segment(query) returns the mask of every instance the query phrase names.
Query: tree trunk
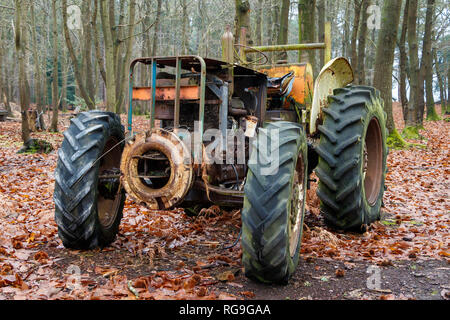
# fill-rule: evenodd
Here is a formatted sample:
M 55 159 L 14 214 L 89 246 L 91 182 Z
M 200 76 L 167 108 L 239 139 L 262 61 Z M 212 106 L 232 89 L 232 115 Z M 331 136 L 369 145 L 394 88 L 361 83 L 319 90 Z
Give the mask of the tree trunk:
M 359 84 L 366 84 L 366 76 L 365 69 L 366 67 L 365 62 L 366 44 L 367 34 L 368 28 L 367 23 L 369 16 L 367 10 L 371 4 L 371 0 L 362 0 L 362 17 L 361 24 L 359 32 L 358 49 L 357 68 L 356 72 L 358 73 L 357 79 Z M 397 39 L 394 39 L 394 43 L 395 41 Z
M 406 126 L 411 127 L 415 127 L 421 123 L 419 119 L 419 70 L 420 70 L 418 54 L 418 44 L 416 31 L 417 23 L 417 18 L 418 0 L 409 0 L 408 26 L 407 27 L 409 54 L 410 68 L 410 96 L 406 121 Z
M 91 17 L 91 13 L 93 10 L 92 5 L 92 1 L 83 1 L 82 6 L 82 24 L 83 30 L 82 53 L 82 65 L 84 77 L 84 81 L 89 98 L 93 103 L 87 106 L 90 108 L 95 108 L 95 90 L 93 70 L 92 61 L 92 34 Z
M 124 94 L 125 88 L 125 84 L 128 83 L 128 77 L 129 75 L 127 71 L 130 62 L 132 51 L 135 21 L 136 5 L 136 0 L 130 0 L 129 5 L 128 18 L 129 16 L 128 25 L 128 33 L 126 34 L 126 38 L 121 41 L 124 43 L 125 49 L 125 53 L 123 58 L 123 62 L 121 66 L 122 68 L 119 75 L 119 86 L 118 103 L 116 103 L 116 114 L 121 112 L 120 108 L 123 104 L 125 95 Z
M 38 51 L 38 47 L 36 27 L 35 6 L 34 1 L 30 6 L 31 13 L 31 17 L 32 29 L 31 27 L 32 35 L 33 49 L 33 54 L 35 77 L 35 84 L 34 86 L 35 90 L 36 102 L 39 120 L 41 130 L 45 130 L 46 128 L 44 117 L 43 98 L 43 90 L 42 79 L 41 66 Z
M 56 0 L 52 0 L 52 17 L 53 25 L 52 29 L 53 51 L 53 60 L 52 83 L 52 108 L 53 108 L 51 124 L 48 131 L 54 132 L 58 132 L 58 117 L 59 97 L 58 90 L 59 86 L 58 69 L 58 34 L 57 19 L 56 4 Z
M 318 34 L 319 38 L 319 42 L 323 43 L 325 40 L 325 34 L 324 36 L 325 30 L 325 26 L 326 6 L 326 0 L 319 0 L 318 5 L 318 26 L 319 32 Z M 323 50 L 322 50 L 315 52 L 319 55 L 320 59 L 320 68 L 324 67 L 324 63 L 325 51 Z
M 347 0 L 346 3 L 344 25 L 344 36 L 342 40 L 342 56 L 346 58 L 350 57 L 349 56 L 349 40 L 350 28 L 350 24 L 348 20 L 350 9 L 351 0 Z
M 280 20 L 280 29 L 278 35 L 278 39 L 277 44 L 282 45 L 287 44 L 288 42 L 288 36 L 289 18 L 290 4 L 290 0 L 282 0 L 282 4 Z M 284 52 L 280 52 L 278 55 L 278 59 L 281 60 L 287 60 L 287 53 L 285 50 Z
M 76 53 L 71 40 L 70 35 L 69 29 L 67 23 L 67 0 L 62 0 L 62 5 L 63 27 L 66 44 L 72 64 L 77 85 L 78 90 L 79 89 L 81 97 L 84 99 L 89 109 L 95 109 L 95 102 L 91 100 L 91 98 L 84 84 L 82 76 L 82 72 L 81 72 Z
M 258 0 L 258 5 L 256 11 L 256 22 L 255 33 L 256 45 L 258 46 L 262 46 L 263 44 L 263 27 L 262 23 L 263 19 L 263 6 L 264 0 Z
M 423 43 L 423 49 L 422 56 L 425 79 L 426 89 L 426 98 L 427 116 L 427 120 L 438 120 L 439 118 L 436 112 L 433 94 L 433 59 L 432 50 L 433 28 L 433 21 L 435 4 L 435 0 L 428 0 L 427 3 L 426 19 L 425 24 L 425 31 Z
M 384 108 L 387 114 L 387 127 L 390 133 L 395 132 L 395 124 L 393 119 L 392 106 L 392 74 L 396 41 L 399 23 L 401 8 L 401 1 L 395 0 L 385 0 L 382 11 L 382 22 L 377 44 L 377 49 L 375 63 L 374 86 L 380 90 L 384 103 Z
M 445 114 L 447 110 L 447 106 L 445 94 L 445 88 L 441 72 L 436 50 L 434 47 L 432 51 L 435 65 L 436 74 L 438 81 L 439 89 L 441 104 L 441 114 Z
M 91 27 L 93 31 L 93 37 L 95 49 L 95 54 L 98 68 L 104 83 L 106 83 L 106 73 L 104 65 L 104 60 L 100 45 L 99 38 L 99 34 L 98 30 L 97 19 L 99 8 L 99 0 L 94 0 L 94 8 L 91 23 Z
M 186 0 L 182 0 L 182 50 L 181 54 L 185 55 L 188 54 L 188 45 L 187 32 L 188 24 L 187 5 Z
M 272 21 L 273 16 L 270 10 L 270 9 L 267 10 L 269 11 L 265 14 L 266 18 L 266 22 L 267 21 L 265 30 L 266 32 L 266 41 L 268 45 L 272 45 L 273 44 L 272 39 L 272 26 L 273 22 Z M 266 8 L 272 8 L 271 7 L 272 3 L 271 0 L 264 0 L 266 1 L 265 4 Z
M 156 56 L 157 54 L 158 33 L 159 29 L 161 12 L 161 8 L 162 0 L 157 0 L 157 5 L 156 18 L 154 26 L 153 43 L 152 49 L 151 56 Z
M 7 57 L 5 54 L 4 45 L 6 38 L 0 28 L 0 104 L 3 103 L 8 113 L 8 116 L 12 116 L 12 112 L 11 107 L 9 102 L 10 96 L 10 88 L 9 90 L 10 85 L 8 81 L 7 75 L 9 74 L 8 69 Z
M 272 24 L 271 28 L 272 32 L 271 37 L 272 37 L 271 41 L 272 45 L 276 43 L 278 37 L 278 33 L 280 29 L 280 11 L 279 0 L 272 0 Z M 242 0 L 238 1 L 242 2 Z
M 110 0 L 109 11 L 110 24 L 111 28 L 111 32 L 113 35 L 114 61 L 115 82 L 116 94 L 116 98 L 114 111 L 118 113 L 122 103 L 123 93 L 121 89 L 122 83 L 121 84 L 122 77 L 122 73 L 124 61 L 124 43 L 121 39 L 125 37 L 124 29 L 125 21 L 125 1 L 120 1 L 119 9 L 118 24 L 116 24 L 116 17 L 115 0 Z
M 407 67 L 408 59 L 406 49 L 406 41 L 408 21 L 409 4 L 409 0 L 406 1 L 404 8 L 401 36 L 399 42 L 399 51 L 400 55 L 399 60 L 399 68 L 400 72 L 399 79 L 399 94 L 402 107 L 403 115 L 404 120 L 406 121 L 408 109 L 408 102 L 406 86 L 407 72 Z
M 353 29 L 351 39 L 351 64 L 353 68 L 357 68 L 358 64 L 357 57 L 357 41 L 358 31 L 360 23 L 361 8 L 361 4 L 362 0 L 358 1 L 359 0 L 354 0 L 354 12 Z M 358 82 L 357 77 L 357 73 L 355 73 L 355 78 L 354 82 L 356 83 Z
M 248 0 L 235 0 L 235 43 L 240 45 L 241 41 L 241 28 L 245 28 L 246 31 L 245 36 L 245 42 L 247 46 L 253 46 L 253 41 L 251 37 L 250 22 L 250 4 Z M 246 58 L 247 61 L 251 60 L 251 55 L 247 53 Z M 239 48 L 239 50 L 243 50 L 245 48 Z
M 4 55 L 3 40 L 4 42 L 2 29 L 0 29 L 0 105 L 4 104 L 7 109 L 6 103 L 7 97 L 6 99 L 7 93 L 7 86 L 6 82 L 3 81 L 3 64 L 7 65 L 5 64 L 3 60 L 4 60 Z M 8 116 L 11 116 L 11 112 L 7 108 L 8 114 Z
M 15 46 L 19 70 L 19 90 L 21 110 L 22 119 L 21 124 L 21 134 L 24 144 L 28 143 L 30 139 L 30 131 L 28 123 L 28 117 L 27 113 L 29 106 L 29 89 L 26 71 L 26 63 L 25 59 L 27 42 L 27 38 L 26 36 L 27 32 L 26 28 L 21 21 L 26 20 L 26 14 L 25 14 L 28 3 L 24 0 L 15 0 Z
M 9 116 L 13 116 L 10 103 L 11 97 L 10 99 L 11 93 L 11 85 L 8 81 L 7 75 L 9 74 L 9 68 L 8 64 L 5 64 L 2 66 L 5 72 L 4 71 L 3 84 L 3 89 L 4 87 L 3 95 L 0 100 L 0 104 L 2 102 L 4 103 Z M 1 78 L 1 73 L 0 76 Z
M 450 94 L 450 68 L 447 68 L 447 105 L 449 104 Z
M 70 67 L 70 65 L 68 61 L 67 53 L 65 52 L 64 51 L 61 65 L 62 77 L 62 84 L 60 96 L 59 100 L 63 112 L 67 112 L 67 91 L 68 75 Z M 94 87 L 94 91 L 95 93 L 95 89 Z
M 105 80 L 106 92 L 106 100 L 107 110 L 113 112 L 116 108 L 116 88 L 115 83 L 116 79 L 115 66 L 114 52 L 113 33 L 112 33 L 110 21 L 108 13 L 108 0 L 100 0 L 100 14 L 102 23 L 102 27 L 104 39 L 105 48 L 106 82 Z
M 449 107 L 450 91 L 450 67 L 448 67 L 447 70 L 447 102 L 446 100 L 447 105 L 447 109 L 446 114 L 449 114 L 450 112 Z
M 241 28 L 246 28 L 246 43 L 251 46 L 253 43 L 250 36 L 250 4 L 248 0 L 235 0 L 235 43 L 239 44 L 240 42 Z
M 299 40 L 301 40 L 301 43 L 313 43 L 315 40 L 315 12 L 316 0 L 300 0 L 298 3 L 298 15 L 301 22 L 299 26 L 300 27 L 299 32 L 300 33 Z M 308 62 L 312 65 L 315 74 L 317 74 L 317 70 L 315 60 L 316 53 L 314 49 L 311 51 L 306 51 L 302 52 L 301 57 L 301 61 Z

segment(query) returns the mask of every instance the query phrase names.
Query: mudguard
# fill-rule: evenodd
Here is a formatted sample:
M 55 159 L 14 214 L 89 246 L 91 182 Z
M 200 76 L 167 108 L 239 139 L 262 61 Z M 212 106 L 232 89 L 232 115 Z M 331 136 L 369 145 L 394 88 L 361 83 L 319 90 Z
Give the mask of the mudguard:
M 344 87 L 354 81 L 354 76 L 352 68 L 348 60 L 342 57 L 338 57 L 328 62 L 322 69 L 315 82 L 313 100 L 311 109 L 310 128 L 310 134 L 312 135 L 317 132 L 317 125 L 320 124 L 322 117 L 322 108 L 328 106 L 328 96 L 333 94 L 333 90 L 339 88 Z

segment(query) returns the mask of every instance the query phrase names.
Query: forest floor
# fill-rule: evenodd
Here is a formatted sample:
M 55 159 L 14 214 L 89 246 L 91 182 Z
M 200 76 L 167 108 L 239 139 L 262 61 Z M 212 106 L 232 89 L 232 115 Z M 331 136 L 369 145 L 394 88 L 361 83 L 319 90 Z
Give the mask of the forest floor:
M 238 210 L 225 212 L 213 206 L 195 218 L 185 215 L 182 209 L 170 211 L 150 211 L 127 198 L 118 238 L 112 245 L 104 250 L 80 251 L 65 249 L 58 237 L 53 205 L 54 171 L 57 160 L 56 150 L 49 154 L 16 154 L 21 145 L 20 122 L 7 121 L 0 124 L 0 299 L 207 299 L 450 299 L 450 239 L 449 235 L 450 209 L 450 122 L 443 121 L 425 122 L 424 140 L 415 142 L 426 144 L 425 148 L 416 147 L 405 150 L 391 150 L 388 159 L 387 190 L 385 194 L 381 221 L 372 224 L 365 234 L 341 233 L 326 228 L 321 216 L 314 183 L 308 193 L 308 205 L 299 267 L 287 286 L 265 285 L 248 280 L 243 273 L 240 244 L 226 250 L 237 239 L 240 228 L 240 214 Z M 33 133 L 33 137 L 50 141 L 57 150 L 62 141 L 63 134 Z M 397 104 L 393 109 L 398 130 L 403 128 L 401 109 Z M 69 125 L 69 114 L 63 114 L 59 126 L 62 133 Z M 144 128 L 147 123 L 145 117 L 136 117 L 136 126 Z

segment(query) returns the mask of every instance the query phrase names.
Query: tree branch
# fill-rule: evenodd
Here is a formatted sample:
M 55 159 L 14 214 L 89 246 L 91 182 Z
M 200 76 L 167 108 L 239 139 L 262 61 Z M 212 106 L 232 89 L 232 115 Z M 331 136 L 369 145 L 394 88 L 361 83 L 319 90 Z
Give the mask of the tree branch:
M 131 38 L 133 38 L 145 33 L 149 30 L 154 26 L 156 22 L 153 22 L 148 28 L 141 32 L 118 40 L 118 43 L 121 43 Z

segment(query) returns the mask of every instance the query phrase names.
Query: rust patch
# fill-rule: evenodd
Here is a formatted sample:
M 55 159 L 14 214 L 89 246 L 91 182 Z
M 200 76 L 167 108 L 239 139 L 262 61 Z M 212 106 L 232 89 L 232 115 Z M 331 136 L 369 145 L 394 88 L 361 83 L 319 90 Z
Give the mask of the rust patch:
M 175 100 L 176 92 L 175 86 L 169 86 L 167 87 L 157 87 L 155 91 L 155 97 L 157 101 L 170 101 Z M 200 98 L 198 86 L 193 85 L 191 86 L 182 86 L 180 89 L 180 100 L 197 100 Z M 147 101 L 151 100 L 152 92 L 151 87 L 134 87 L 132 96 L 134 101 Z
M 123 174 L 122 178 L 122 182 L 125 189 L 130 196 L 145 203 L 152 209 L 169 209 L 180 203 L 191 187 L 194 179 L 192 161 L 188 150 L 184 143 L 173 133 L 156 127 L 151 133 L 144 133 L 137 135 L 134 143 L 127 145 L 122 156 L 121 169 Z M 142 176 L 139 176 L 139 162 L 147 153 L 153 151 L 158 152 L 164 155 L 167 159 L 170 165 L 170 175 L 165 185 L 161 186 L 157 188 L 153 188 L 143 180 Z

